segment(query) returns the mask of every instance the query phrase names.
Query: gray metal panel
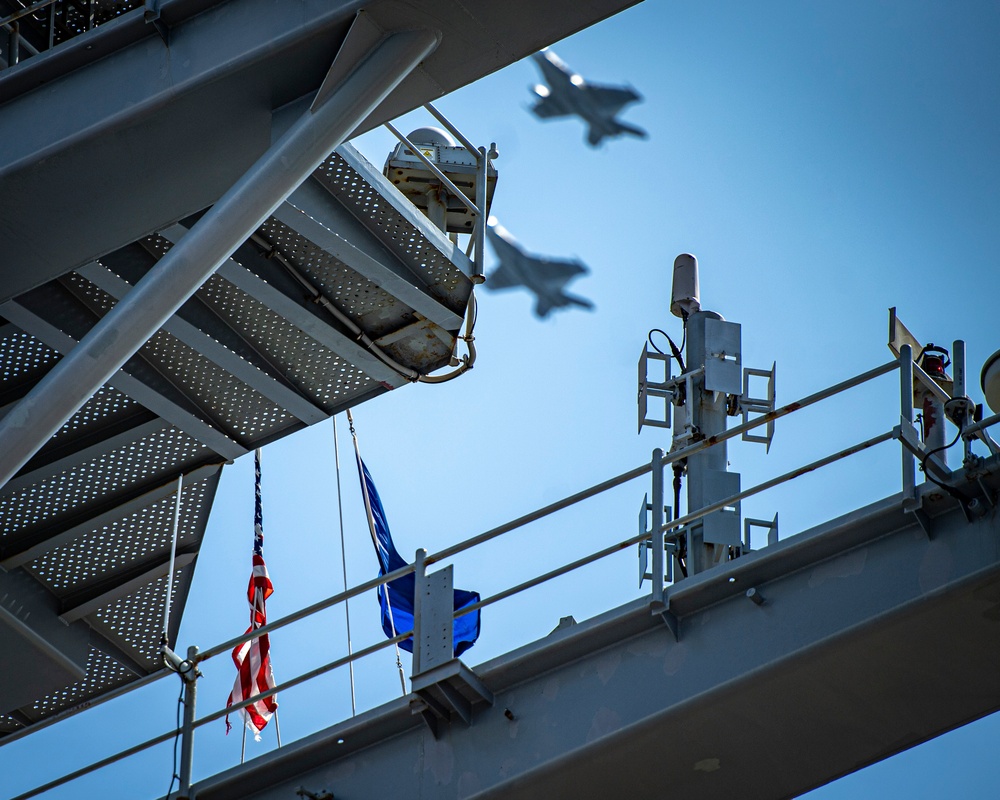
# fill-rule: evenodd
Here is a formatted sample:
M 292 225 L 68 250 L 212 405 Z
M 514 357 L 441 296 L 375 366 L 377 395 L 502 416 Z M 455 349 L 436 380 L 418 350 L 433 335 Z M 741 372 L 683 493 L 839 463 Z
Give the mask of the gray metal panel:
M 275 377 L 252 364 L 208 334 L 197 328 L 176 314 L 164 325 L 163 330 L 211 361 L 264 397 L 284 408 L 308 425 L 327 418 L 327 414 Z M 117 300 L 126 296 L 131 286 L 98 263 L 94 262 L 78 270 L 82 276 Z
M 415 616 L 419 621 L 419 630 L 415 631 L 416 645 L 414 674 L 426 672 L 452 660 L 454 655 L 453 634 L 454 595 L 453 590 L 453 566 L 449 565 L 435 572 L 418 576 L 415 586 Z
M 145 383 L 120 370 L 109 382 L 111 386 L 136 400 L 172 424 L 181 428 L 226 458 L 233 459 L 247 451 L 227 436 L 169 398 L 151 388 Z M 0 305 L 0 312 L 57 352 L 65 352 L 74 347 L 77 341 L 17 302 L 12 301 Z
M 710 514 L 703 518 L 703 539 L 706 544 L 721 544 L 733 546 L 740 546 L 742 537 L 741 518 L 741 505 L 738 501 L 732 509 L 724 508 Z M 704 470 L 704 481 L 706 496 L 720 499 L 730 497 L 739 493 L 741 489 L 741 475 L 737 473 L 715 470 Z
M 791 797 L 1000 707 L 1000 642 L 994 630 L 1000 587 L 1000 555 L 995 546 L 1000 524 L 989 516 L 970 523 L 950 499 L 927 499 L 936 537 L 929 542 L 895 497 L 670 587 L 667 600 L 679 618 L 679 641 L 642 600 L 571 627 L 477 667 L 475 672 L 495 696 L 495 707 L 479 710 L 471 728 L 448 726 L 437 739 L 414 723 L 405 697 L 196 785 L 197 800 L 284 798 L 301 786 L 345 796 L 397 796 L 544 799 L 555 797 L 663 796 L 710 798 Z M 757 588 L 766 601 L 760 606 L 746 598 L 747 588 Z M 988 485 L 998 486 L 996 463 Z
M 705 319 L 705 390 L 738 395 L 742 394 L 742 362 L 741 329 L 740 324 L 714 319 Z
M 379 381 L 394 387 L 406 383 L 404 379 L 332 326 L 323 322 L 312 312 L 303 308 L 302 304 L 289 297 L 235 262 L 231 260 L 220 268 L 219 275 L 250 297 L 274 310 L 300 330 L 340 356 L 361 367 L 366 374 Z
M 52 599 L 43 589 L 21 572 L 0 572 L 0 639 L 4 643 L 0 650 L 0 672 L 4 677 L 5 711 L 31 703 L 36 698 L 85 676 L 88 641 L 86 628 L 78 626 L 67 628 L 53 614 Z

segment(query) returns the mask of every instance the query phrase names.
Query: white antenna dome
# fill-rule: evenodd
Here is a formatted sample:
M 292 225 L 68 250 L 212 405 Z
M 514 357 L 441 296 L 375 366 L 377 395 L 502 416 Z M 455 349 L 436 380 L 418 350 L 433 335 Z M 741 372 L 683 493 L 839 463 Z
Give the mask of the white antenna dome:
M 676 316 L 685 318 L 700 310 L 700 293 L 697 257 L 686 252 L 677 256 L 674 262 L 672 296 L 670 311 Z

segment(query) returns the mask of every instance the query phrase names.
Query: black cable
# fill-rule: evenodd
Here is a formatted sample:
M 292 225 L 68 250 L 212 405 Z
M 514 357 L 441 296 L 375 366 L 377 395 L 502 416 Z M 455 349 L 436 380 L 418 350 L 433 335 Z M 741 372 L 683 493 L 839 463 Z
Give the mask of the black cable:
M 962 431 L 960 428 L 955 437 L 949 444 L 938 447 L 924 454 L 921 460 L 920 466 L 928 480 L 943 489 L 949 494 L 960 501 L 964 506 L 965 497 L 954 488 L 937 480 L 927 468 L 927 463 L 930 458 L 937 453 L 949 449 L 958 442 L 962 435 Z M 942 419 L 939 424 L 944 424 Z
M 682 475 L 686 462 L 686 458 L 680 461 L 674 463 L 673 468 L 674 478 L 673 482 L 674 494 L 674 518 L 680 517 L 680 500 Z M 688 576 L 686 564 L 686 535 L 682 534 L 679 539 L 677 559 L 679 567 L 684 577 Z
M 651 347 L 661 355 L 671 357 L 663 351 L 653 342 L 652 337 L 653 333 L 658 333 L 664 336 L 668 341 L 673 357 L 677 360 L 682 375 L 686 370 L 682 350 L 686 342 L 686 328 L 685 326 L 684 335 L 680 349 L 677 346 L 666 332 L 658 328 L 651 329 L 646 337 Z
M 180 692 L 178 696 L 177 705 L 175 732 L 173 747 L 173 772 L 168 790 L 165 796 L 165 800 L 170 800 L 170 796 L 174 785 L 175 780 L 179 780 L 179 776 L 177 772 L 178 766 L 178 747 L 181 729 L 181 710 L 183 706 L 184 682 L 182 679 Z

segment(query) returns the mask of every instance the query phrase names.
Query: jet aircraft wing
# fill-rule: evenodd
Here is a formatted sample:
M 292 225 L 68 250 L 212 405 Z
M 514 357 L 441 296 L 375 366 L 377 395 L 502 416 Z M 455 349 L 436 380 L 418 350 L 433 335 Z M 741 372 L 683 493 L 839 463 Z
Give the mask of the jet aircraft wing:
M 542 97 L 531 107 L 531 111 L 540 118 L 546 119 L 569 115 L 573 113 L 562 104 L 551 96 Z
M 587 84 L 582 87 L 583 91 L 590 97 L 601 111 L 613 116 L 625 106 L 640 99 L 640 95 L 631 89 Z

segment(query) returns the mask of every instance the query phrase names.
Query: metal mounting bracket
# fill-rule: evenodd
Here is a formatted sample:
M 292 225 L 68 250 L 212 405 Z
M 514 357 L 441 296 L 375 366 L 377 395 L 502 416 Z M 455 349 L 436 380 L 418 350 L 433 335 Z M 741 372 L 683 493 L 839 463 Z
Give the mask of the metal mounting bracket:
M 458 659 L 453 659 L 411 678 L 412 691 L 417 695 L 410 703 L 412 713 L 420 713 L 434 736 L 438 739 L 441 722 L 449 723 L 457 718 L 468 727 L 472 725 L 474 708 L 480 704 L 494 705 L 494 695 L 480 680 L 476 674 Z
M 670 612 L 668 605 L 658 601 L 653 601 L 651 604 L 651 613 L 655 616 L 659 616 L 662 620 L 673 636 L 674 640 L 680 642 L 680 620 L 671 610 Z
M 656 351 L 650 351 L 648 345 L 644 345 L 638 364 L 638 432 L 645 425 L 653 427 L 671 428 L 671 405 L 677 391 L 671 381 L 671 357 Z M 661 382 L 650 381 L 648 373 L 649 361 L 655 361 L 663 363 L 664 378 Z M 663 409 L 662 418 L 649 416 L 648 404 L 649 398 L 658 398 L 663 400 Z
M 639 585 L 640 589 L 646 579 L 652 579 L 653 574 L 649 569 L 649 554 L 653 546 L 652 537 L 654 533 L 650 525 L 649 516 L 653 509 L 653 505 L 649 501 L 648 494 L 645 494 L 640 509 L 638 517 L 638 533 L 650 536 L 649 540 L 643 541 L 638 544 L 639 576 Z M 665 560 L 665 582 L 670 584 L 673 580 L 673 555 L 676 550 L 676 543 L 672 541 L 664 541 L 665 552 L 668 556 Z M 672 520 L 672 507 L 664 506 L 663 522 L 667 523 Z M 665 529 L 665 524 L 660 533 Z
M 764 528 L 768 530 L 767 539 L 767 546 L 775 545 L 779 541 L 778 526 L 778 514 L 777 511 L 772 521 L 748 518 L 744 519 L 744 531 L 743 552 L 747 553 L 751 552 L 751 528 L 754 527 Z
M 748 422 L 751 414 L 766 414 L 775 410 L 775 382 L 776 362 L 773 362 L 770 370 L 743 368 L 743 389 L 739 404 L 742 414 L 742 420 L 744 424 Z M 742 441 L 761 443 L 765 444 L 768 452 L 774 433 L 774 421 L 770 420 L 765 427 L 765 434 L 754 434 L 748 431 L 742 434 Z M 752 396 L 750 390 L 750 377 L 758 377 L 767 378 L 767 393 L 765 398 L 757 398 Z

